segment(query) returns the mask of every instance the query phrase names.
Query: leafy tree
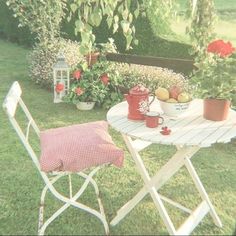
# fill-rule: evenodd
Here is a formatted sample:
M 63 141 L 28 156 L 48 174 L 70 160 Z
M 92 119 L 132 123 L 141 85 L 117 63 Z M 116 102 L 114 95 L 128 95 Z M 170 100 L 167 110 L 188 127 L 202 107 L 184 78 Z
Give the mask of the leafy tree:
M 60 35 L 60 25 L 61 21 L 65 14 L 64 10 L 66 6 L 66 0 L 7 0 L 6 3 L 9 7 L 14 13 L 14 17 L 17 17 L 20 23 L 19 27 L 23 26 L 27 26 L 31 32 L 36 35 L 37 40 L 41 43 L 46 44 L 52 40 Z
M 73 0 L 70 5 L 70 13 L 67 20 L 71 20 L 72 16 L 75 16 L 75 34 L 81 34 L 81 52 L 84 54 L 93 50 L 94 43 L 96 38 L 93 32 L 93 27 L 98 27 L 101 23 L 103 18 L 105 19 L 109 28 L 112 28 L 114 34 L 117 32 L 120 27 L 126 39 L 126 48 L 129 49 L 132 42 L 136 44 L 139 42 L 135 38 L 135 28 L 133 23 L 134 19 L 138 17 L 140 9 L 139 1 L 135 0 L 99 0 L 101 1 L 94 0 L 90 0 L 82 1 Z

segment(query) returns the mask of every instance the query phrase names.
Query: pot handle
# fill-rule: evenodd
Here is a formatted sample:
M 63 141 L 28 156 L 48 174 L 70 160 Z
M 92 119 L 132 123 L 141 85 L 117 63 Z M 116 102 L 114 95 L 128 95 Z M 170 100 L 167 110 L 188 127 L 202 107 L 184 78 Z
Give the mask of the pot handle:
M 151 94 L 149 95 L 154 97 L 152 99 L 149 103 L 149 106 L 154 102 L 155 98 L 155 94 Z

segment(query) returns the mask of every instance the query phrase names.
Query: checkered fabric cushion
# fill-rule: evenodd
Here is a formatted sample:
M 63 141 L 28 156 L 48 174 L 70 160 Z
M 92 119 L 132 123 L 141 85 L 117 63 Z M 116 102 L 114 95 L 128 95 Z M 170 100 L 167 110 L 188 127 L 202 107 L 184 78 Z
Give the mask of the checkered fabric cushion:
M 108 163 L 121 167 L 123 163 L 124 155 L 123 151 L 115 146 L 110 135 L 108 133 L 108 124 L 104 121 L 97 121 L 99 122 L 94 122 L 47 130 L 40 133 L 41 154 L 40 159 L 41 170 L 46 172 L 55 171 L 66 171 L 77 172 L 90 167 Z

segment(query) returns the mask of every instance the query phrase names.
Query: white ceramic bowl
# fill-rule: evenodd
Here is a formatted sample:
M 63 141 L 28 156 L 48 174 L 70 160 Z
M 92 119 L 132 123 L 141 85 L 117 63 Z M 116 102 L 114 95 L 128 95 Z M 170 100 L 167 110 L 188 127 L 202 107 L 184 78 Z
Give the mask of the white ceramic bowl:
M 182 103 L 170 103 L 158 100 L 160 104 L 161 108 L 163 111 L 165 115 L 170 116 L 179 116 L 185 113 L 188 109 L 191 102 L 190 100 L 190 102 Z

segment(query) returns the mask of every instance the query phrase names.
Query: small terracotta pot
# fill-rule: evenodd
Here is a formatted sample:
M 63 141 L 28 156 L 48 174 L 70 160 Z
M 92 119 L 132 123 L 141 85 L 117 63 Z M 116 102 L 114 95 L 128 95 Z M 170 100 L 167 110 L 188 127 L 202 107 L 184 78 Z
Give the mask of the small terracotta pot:
M 230 103 L 231 104 L 229 100 L 221 99 L 204 99 L 204 108 L 203 117 L 208 120 L 217 121 L 221 121 L 227 119 L 230 107 Z
M 90 53 L 85 56 L 86 58 L 86 60 L 88 64 L 88 66 L 91 66 L 97 62 L 99 56 L 99 52 L 92 52 L 94 53 Z

